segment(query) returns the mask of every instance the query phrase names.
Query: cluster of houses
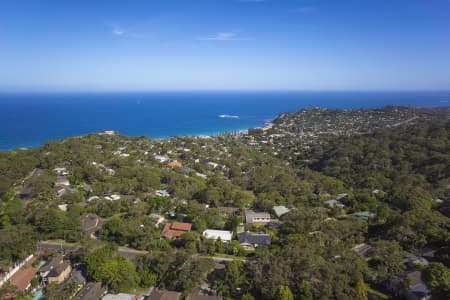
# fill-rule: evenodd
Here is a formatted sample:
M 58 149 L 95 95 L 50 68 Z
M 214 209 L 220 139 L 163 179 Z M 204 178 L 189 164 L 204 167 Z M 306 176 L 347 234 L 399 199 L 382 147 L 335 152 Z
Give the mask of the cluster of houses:
M 34 278 L 38 279 L 38 284 L 33 287 L 33 292 L 37 292 L 42 289 L 47 285 L 52 283 L 59 284 L 74 283 L 75 289 L 72 299 L 77 300 L 159 300 L 181 300 L 182 293 L 171 291 L 164 291 L 152 287 L 147 295 L 139 296 L 127 293 L 119 293 L 117 294 L 109 293 L 106 286 L 98 282 L 87 282 L 85 273 L 84 266 L 80 265 L 73 269 L 71 263 L 60 254 L 56 254 L 40 264 L 40 266 L 35 266 L 36 261 L 36 257 L 31 255 L 18 267 L 14 274 L 8 277 L 8 280 L 11 285 L 16 287 L 16 292 L 10 292 L 0 296 L 0 300 L 12 300 L 17 296 L 17 292 L 23 292 L 32 288 L 32 281 Z M 190 294 L 184 299 L 191 300 L 222 300 L 222 297 L 204 294 L 199 288 Z
M 429 264 L 428 260 L 424 257 L 415 255 L 410 253 L 406 253 L 403 258 L 403 263 L 405 266 L 405 271 L 400 272 L 392 279 L 387 281 L 385 288 L 387 291 L 396 297 L 401 298 L 405 298 L 408 300 L 427 300 L 431 299 L 431 291 L 422 280 L 422 272 L 421 270 Z M 367 260 L 371 259 L 370 255 L 371 245 L 367 243 L 363 243 L 355 246 L 353 250 L 362 257 Z M 427 254 L 432 256 L 432 253 Z
M 271 245 L 272 238 L 271 238 L 270 234 L 257 232 L 256 233 L 243 230 L 244 226 L 240 226 L 238 226 L 236 236 L 239 243 L 245 250 L 253 250 L 260 246 L 267 246 Z M 161 233 L 161 238 L 168 239 L 178 239 L 182 238 L 182 235 L 191 231 L 192 227 L 192 223 L 176 222 L 166 223 Z M 258 226 L 270 226 L 270 224 L 277 224 L 276 220 L 273 220 L 268 212 L 256 212 L 252 210 L 245 210 L 245 222 L 248 224 L 252 224 Z M 219 240 L 225 243 L 229 243 L 233 240 L 234 234 L 232 231 L 211 229 L 206 229 L 202 234 L 205 238 L 210 239 L 215 241 Z M 279 217 L 289 212 L 290 210 L 283 206 L 278 206 L 273 209 L 278 217 Z M 235 213 L 240 210 L 236 208 L 228 207 L 222 207 L 221 210 L 225 213 Z
M 32 282 L 34 278 L 38 278 L 38 285 L 34 286 L 34 289 L 37 290 L 44 287 L 48 284 L 53 283 L 59 284 L 69 280 L 74 280 L 79 289 L 83 286 L 86 281 L 80 270 L 73 270 L 69 261 L 64 260 L 61 255 L 56 255 L 40 266 L 36 266 L 36 256 L 30 255 L 21 266 L 9 279 L 10 285 L 16 287 L 16 292 L 23 292 L 29 290 L 32 286 Z M 13 299 L 17 296 L 15 292 L 12 292 L 0 297 L 1 300 L 6 300 Z
M 68 179 L 70 163 L 65 161 L 64 166 L 60 167 L 56 167 L 53 171 L 57 174 L 57 177 L 55 181 L 54 186 L 55 191 L 59 198 L 60 197 L 61 197 L 67 193 L 73 192 L 77 192 L 78 190 L 77 189 L 72 187 Z

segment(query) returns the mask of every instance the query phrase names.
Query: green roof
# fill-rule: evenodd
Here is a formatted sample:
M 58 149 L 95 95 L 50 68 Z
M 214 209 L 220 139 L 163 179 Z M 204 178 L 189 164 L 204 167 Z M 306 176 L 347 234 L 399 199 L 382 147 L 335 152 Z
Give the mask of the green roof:
M 375 217 L 375 214 L 368 211 L 361 211 L 363 212 L 358 212 L 351 214 L 351 215 L 359 218 L 365 220 L 369 220 L 367 219 Z
M 289 212 L 291 210 L 284 206 L 275 206 L 273 209 L 275 213 L 278 217 L 280 217 L 285 214 Z

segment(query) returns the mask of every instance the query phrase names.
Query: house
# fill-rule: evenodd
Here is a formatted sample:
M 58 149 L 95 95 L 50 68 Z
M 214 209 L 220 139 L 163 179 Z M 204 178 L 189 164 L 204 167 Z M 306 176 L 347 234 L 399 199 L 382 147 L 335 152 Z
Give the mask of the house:
M 369 245 L 365 243 L 364 243 L 356 245 L 352 248 L 356 253 L 362 257 L 367 259 L 368 258 L 367 255 L 369 251 L 372 247 Z
M 352 216 L 357 217 L 361 219 L 362 220 L 367 221 L 371 218 L 375 217 L 375 214 L 368 211 L 363 211 L 361 212 L 357 212 L 349 215 Z
M 60 204 L 62 205 L 58 205 L 58 209 L 59 209 L 64 212 L 68 212 L 67 211 L 68 204 Z
M 96 300 L 101 299 L 102 295 L 104 295 L 105 294 L 107 290 L 106 286 L 102 285 L 101 283 L 95 282 L 90 282 L 85 286 L 83 290 L 80 291 L 74 299 L 75 300 Z
M 116 201 L 122 198 L 120 197 L 122 196 L 115 194 L 111 195 L 105 196 L 105 199 L 108 200 L 112 201 Z
M 195 294 L 192 293 L 188 295 L 185 300 L 222 300 L 223 298 L 219 296 L 200 295 Z
M 271 237 L 269 234 L 261 233 L 242 232 L 238 234 L 238 239 L 240 244 L 244 249 L 249 250 L 253 250 L 258 247 L 261 246 L 266 246 L 271 244 Z
M 175 222 L 171 223 L 166 223 L 164 227 L 161 234 L 161 237 L 169 239 L 174 238 L 178 238 L 185 233 L 189 232 L 192 228 L 192 224 L 188 223 L 178 222 Z
M 423 257 L 414 255 L 415 254 L 408 253 L 404 256 L 403 261 L 408 267 L 412 269 L 418 267 L 425 267 L 429 265 L 429 263 L 427 259 Z
M 336 196 L 336 200 L 340 200 L 348 196 L 348 194 L 346 193 L 341 193 L 343 194 L 339 194 Z
M 155 160 L 159 161 L 161 163 L 167 162 L 170 159 L 166 156 L 158 155 L 154 155 Z
M 431 299 L 431 292 L 426 285 L 422 282 L 421 277 L 421 272 L 416 270 L 411 272 L 407 273 L 406 279 L 409 284 L 406 296 L 407 300 L 426 300 Z
M 66 176 L 58 176 L 55 182 L 55 187 L 66 187 L 70 186 L 70 183 Z
M 290 209 L 286 208 L 288 207 L 282 206 L 274 206 L 273 209 L 274 212 L 277 217 L 279 218 L 289 212 L 290 212 Z
M 101 229 L 104 223 L 104 219 L 93 213 L 85 213 L 81 215 L 80 220 L 80 225 L 82 230 L 86 233 L 92 237 L 93 236 Z
M 239 208 L 235 207 L 218 207 L 219 211 L 219 214 L 224 216 L 235 215 L 239 213 Z
M 342 204 L 338 201 L 339 200 L 333 199 L 325 201 L 324 202 L 325 205 L 330 207 L 332 208 L 336 207 L 340 208 L 344 208 L 346 206 Z
M 162 189 L 164 190 L 157 190 L 155 191 L 155 195 L 161 197 L 170 197 L 170 194 L 167 189 Z
M 182 167 L 183 164 L 181 162 L 177 161 L 171 161 L 173 162 L 169 162 L 167 165 L 168 167 L 173 168 Z
M 51 259 L 48 263 L 41 267 L 39 271 L 43 283 L 61 283 L 65 281 L 70 276 L 71 268 L 70 262 L 64 262 L 61 256 L 56 256 Z
M 69 174 L 67 168 L 65 167 L 57 167 L 56 169 L 55 167 L 53 171 L 58 175 L 63 176 L 67 176 Z
M 157 289 L 153 289 L 149 296 L 148 295 L 148 300 L 179 300 L 181 296 L 181 293 L 170 291 L 162 291 Z
M 108 294 L 103 297 L 102 300 L 137 300 L 137 299 L 136 295 L 123 293 L 118 293 L 120 294 Z
M 63 186 L 56 186 L 55 189 L 58 197 L 62 197 L 64 195 L 68 193 L 74 193 L 78 191 L 76 188 L 74 188 Z
M 422 282 L 421 275 L 421 271 L 414 269 L 400 274 L 394 279 L 388 281 L 386 286 L 387 290 L 397 296 L 404 296 L 408 300 L 427 300 L 431 299 L 431 292 L 428 288 L 425 283 Z M 404 286 L 405 282 L 407 284 L 405 292 Z
M 227 242 L 227 243 L 231 241 L 233 233 L 231 231 L 217 230 L 208 229 L 204 231 L 203 234 L 207 239 L 211 239 L 216 240 L 220 238 L 222 242 Z
M 266 224 L 270 222 L 271 221 L 270 214 L 266 212 L 255 212 L 252 210 L 246 210 L 245 215 L 245 217 L 246 223 L 253 224 Z
M 71 282 L 75 282 L 76 286 L 77 285 L 79 291 L 86 283 L 86 278 L 84 275 L 82 270 L 80 269 L 76 269 L 78 270 L 73 270 L 70 277 Z

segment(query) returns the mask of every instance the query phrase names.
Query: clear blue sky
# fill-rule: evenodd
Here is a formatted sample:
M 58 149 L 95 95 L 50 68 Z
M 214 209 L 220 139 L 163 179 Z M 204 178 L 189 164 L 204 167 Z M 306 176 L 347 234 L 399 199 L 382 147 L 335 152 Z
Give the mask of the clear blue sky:
M 113 91 L 174 90 L 432 90 L 439 89 L 450 90 L 450 0 L 176 0 L 27 0 L 0 0 L 0 91 Z

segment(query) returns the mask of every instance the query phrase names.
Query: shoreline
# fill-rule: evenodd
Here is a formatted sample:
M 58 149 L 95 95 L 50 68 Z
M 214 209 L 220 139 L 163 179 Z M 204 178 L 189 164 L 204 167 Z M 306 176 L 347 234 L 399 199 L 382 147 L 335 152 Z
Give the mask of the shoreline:
M 250 128 L 231 129 L 223 131 L 207 132 L 201 132 L 185 134 L 167 136 L 155 137 L 151 137 L 146 134 L 140 134 L 134 135 L 124 133 L 116 130 L 110 129 L 98 131 L 94 131 L 89 133 L 79 135 L 67 136 L 62 138 L 54 139 L 48 139 L 40 144 L 39 145 L 21 146 L 16 147 L 7 149 L 0 149 L 0 152 L 25 151 L 36 149 L 42 147 L 45 143 L 50 142 L 61 142 L 64 140 L 74 138 L 82 138 L 92 134 L 103 135 L 123 135 L 131 138 L 135 138 L 141 136 L 147 137 L 150 141 L 159 140 L 167 140 L 172 138 L 181 137 L 211 138 L 233 133 L 236 134 L 243 135 L 247 134 L 249 129 L 254 128 L 261 128 L 259 127 L 248 127 Z

